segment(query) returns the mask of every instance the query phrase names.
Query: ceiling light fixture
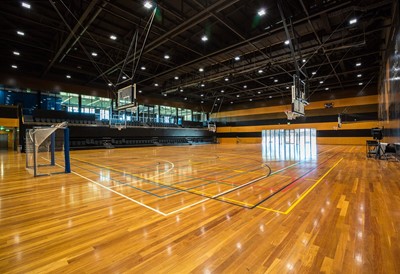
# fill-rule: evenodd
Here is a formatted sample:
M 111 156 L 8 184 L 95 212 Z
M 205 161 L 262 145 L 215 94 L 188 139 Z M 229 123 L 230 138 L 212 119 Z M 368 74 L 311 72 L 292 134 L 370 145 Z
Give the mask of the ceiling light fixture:
M 263 73 L 263 71 L 261 68 L 259 71 L 258 69 L 258 73 L 261 73 L 259 74 Z
M 199 95 L 202 97 L 205 95 L 203 94 Z
M 108 86 L 112 86 L 112 83 L 108 83 Z
M 262 16 L 266 14 L 265 8 L 264 10 L 263 8 L 261 9 L 257 12 L 259 16 Z
M 239 61 L 240 60 L 240 56 L 236 56 L 234 59 L 235 61 Z
M 23 2 L 21 3 L 22 7 L 29 9 L 31 8 L 31 5 L 29 3 Z
M 223 80 L 228 81 L 229 81 L 229 78 L 227 77 Z
M 278 81 L 278 79 L 275 79 L 274 82 L 277 83 Z
M 302 59 L 302 62 L 305 63 L 306 61 L 306 59 Z
M 141 70 L 146 70 L 146 68 L 147 67 L 143 66 L 142 65 Z
M 205 35 L 204 34 L 201 38 L 202 41 L 204 42 L 208 41 L 208 37 Z
M 321 84 L 322 84 L 325 82 L 323 81 L 318 82 Z
M 221 93 L 224 93 L 224 90 L 221 90 Z
M 20 54 L 19 52 L 15 51 L 13 51 L 13 54 L 17 56 L 21 55 Z
M 184 100 L 187 100 L 187 97 L 185 97 Z
M 151 2 L 150 1 L 146 1 L 144 4 L 144 7 L 148 9 L 151 9 L 153 6 Z
M 25 33 L 21 31 L 17 31 L 17 34 L 21 36 L 24 36 L 25 34 Z
M 203 68 L 199 68 L 199 72 L 204 72 L 204 69 Z
M 316 74 L 315 70 L 313 73 L 312 71 L 312 75 L 315 75 Z
M 17 69 L 18 68 L 17 65 L 11 65 L 12 68 Z
M 357 64 L 356 62 L 356 67 L 362 66 L 361 65 L 361 63 L 359 61 Z
M 287 39 L 284 43 L 285 45 L 289 45 L 290 41 L 288 40 Z
M 254 99 L 249 99 L 249 101 L 252 101 Z
M 236 95 L 237 98 L 241 97 L 239 96 L 241 95 Z
M 362 74 L 358 74 L 357 76 L 358 78 L 362 77 Z
M 110 35 L 110 39 L 112 40 L 116 40 L 118 38 L 114 35 Z
M 200 86 L 203 87 L 206 85 L 203 83 L 202 82 Z
M 246 89 L 247 87 L 247 85 L 244 85 L 243 88 Z
M 364 84 L 361 82 L 357 85 L 361 85 L 360 86 Z
M 98 55 L 96 52 L 92 52 L 91 55 L 95 57 Z
M 326 86 L 325 90 L 329 90 L 328 86 L 327 88 Z
M 128 78 L 126 76 L 122 76 L 122 80 L 123 78 L 124 80 Z
M 177 80 L 180 78 L 177 76 L 175 76 L 174 79 Z
M 349 24 L 352 24 L 350 25 L 357 23 L 357 19 L 355 18 L 353 18 L 349 20 Z
M 181 88 L 180 91 L 181 92 L 185 91 Z
M 137 91 L 140 93 L 142 93 L 142 90 Z
M 160 85 L 157 83 L 155 83 L 154 86 L 158 87 Z
M 68 79 L 71 79 L 71 75 L 66 75 L 67 80 Z
M 166 60 L 170 59 L 170 56 L 166 54 L 165 56 L 164 54 L 164 59 L 168 59 Z

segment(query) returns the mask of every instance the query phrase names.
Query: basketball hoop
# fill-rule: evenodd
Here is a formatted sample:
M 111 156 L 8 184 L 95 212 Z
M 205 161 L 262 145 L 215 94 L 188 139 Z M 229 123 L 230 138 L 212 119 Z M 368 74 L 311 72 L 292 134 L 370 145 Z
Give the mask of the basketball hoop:
M 289 110 L 286 110 L 285 113 L 287 117 L 287 120 L 292 120 L 296 119 L 299 115 L 296 113 Z

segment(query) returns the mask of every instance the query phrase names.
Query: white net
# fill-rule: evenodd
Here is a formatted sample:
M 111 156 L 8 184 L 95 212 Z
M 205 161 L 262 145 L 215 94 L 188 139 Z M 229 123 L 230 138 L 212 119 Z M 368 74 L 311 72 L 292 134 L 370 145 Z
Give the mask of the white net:
M 35 176 L 47 175 L 66 172 L 67 166 L 69 170 L 69 150 L 65 151 L 65 142 L 68 142 L 68 138 L 66 138 L 64 130 L 68 124 L 62 123 L 48 127 L 28 129 L 26 132 L 25 150 L 26 154 L 26 169 Z M 67 153 L 68 157 L 65 157 Z

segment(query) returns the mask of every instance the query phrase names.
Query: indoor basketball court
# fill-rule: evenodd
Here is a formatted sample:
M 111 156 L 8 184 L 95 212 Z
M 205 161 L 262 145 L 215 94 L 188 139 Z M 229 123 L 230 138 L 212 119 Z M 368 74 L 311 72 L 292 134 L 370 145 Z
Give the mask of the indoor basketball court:
M 399 273 L 400 143 L 400 14 L 398 1 L 370 0 L 363 1 L 213 0 L 139 1 L 121 0 L 61 1 L 4 1 L 0 3 L 2 17 L 0 82 L 0 273 Z

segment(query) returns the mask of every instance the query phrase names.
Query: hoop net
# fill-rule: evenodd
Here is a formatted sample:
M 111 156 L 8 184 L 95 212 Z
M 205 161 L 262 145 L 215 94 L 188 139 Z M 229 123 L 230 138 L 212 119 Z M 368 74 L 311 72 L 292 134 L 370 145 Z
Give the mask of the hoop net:
M 289 110 L 286 110 L 285 113 L 287 117 L 287 120 L 295 120 L 299 115 L 300 117 L 300 115 L 296 113 Z
M 208 130 L 212 132 L 216 132 L 216 124 L 214 123 L 210 123 L 212 122 L 208 123 Z

